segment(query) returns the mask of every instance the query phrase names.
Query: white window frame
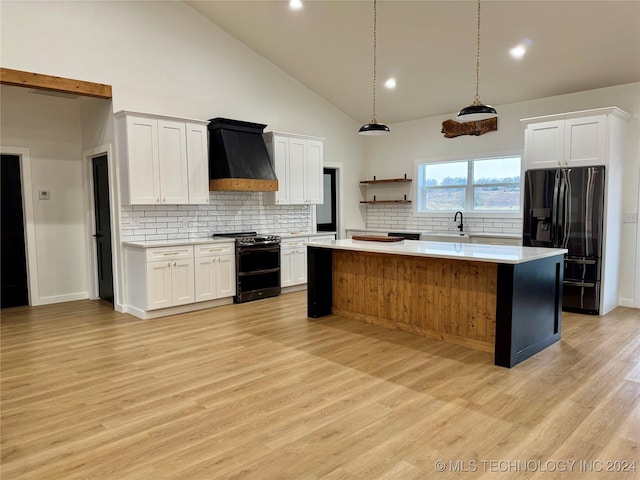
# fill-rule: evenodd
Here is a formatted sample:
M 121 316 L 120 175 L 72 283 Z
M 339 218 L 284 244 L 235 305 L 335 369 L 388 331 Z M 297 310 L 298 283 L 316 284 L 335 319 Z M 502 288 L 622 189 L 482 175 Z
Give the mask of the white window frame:
M 490 218 L 522 218 L 522 212 L 524 189 L 523 178 L 523 150 L 514 150 L 489 153 L 477 153 L 461 155 L 414 160 L 414 177 L 416 181 L 414 192 L 414 215 L 418 217 L 448 217 L 454 214 L 456 210 L 424 211 L 419 211 L 420 198 L 421 192 L 420 166 L 426 164 L 450 163 L 464 161 L 468 161 L 467 184 L 459 187 L 464 187 L 468 193 L 465 197 L 465 206 L 463 210 L 464 216 L 471 218 L 475 217 Z M 474 186 L 502 186 L 505 184 L 490 184 L 474 185 L 472 174 L 473 173 L 472 162 L 478 160 L 506 157 L 511 157 L 513 156 L 520 156 L 521 160 L 520 171 L 520 199 L 518 210 L 472 210 L 473 206 L 473 190 Z M 455 184 L 450 186 L 444 186 L 441 188 L 456 188 Z

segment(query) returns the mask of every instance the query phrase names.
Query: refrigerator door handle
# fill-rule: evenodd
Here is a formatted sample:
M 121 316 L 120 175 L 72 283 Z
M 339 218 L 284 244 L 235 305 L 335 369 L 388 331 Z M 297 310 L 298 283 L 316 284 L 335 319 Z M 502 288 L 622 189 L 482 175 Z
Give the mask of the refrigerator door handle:
M 593 176 L 594 172 L 592 168 L 587 169 L 587 183 L 586 188 L 584 232 L 585 255 L 589 256 L 595 253 L 590 251 L 593 244 L 592 235 L 593 237 L 593 222 L 594 194 L 593 190 L 594 186 L 594 180 Z
M 565 187 L 564 189 L 563 206 L 563 248 L 567 248 L 569 241 L 571 233 L 571 208 L 572 188 L 571 181 L 570 170 L 566 170 L 568 171 L 563 171 L 563 179 Z
M 562 170 L 558 170 L 558 198 L 556 206 L 557 214 L 557 233 L 554 245 L 556 247 L 560 247 L 564 248 L 564 239 L 566 231 L 566 202 L 565 197 L 566 193 L 565 190 L 566 186 L 565 177 L 565 172 Z
M 553 193 L 551 223 L 551 247 L 558 247 L 559 245 L 557 240 L 558 220 L 559 193 L 560 177 L 560 170 L 556 170 L 555 172 Z

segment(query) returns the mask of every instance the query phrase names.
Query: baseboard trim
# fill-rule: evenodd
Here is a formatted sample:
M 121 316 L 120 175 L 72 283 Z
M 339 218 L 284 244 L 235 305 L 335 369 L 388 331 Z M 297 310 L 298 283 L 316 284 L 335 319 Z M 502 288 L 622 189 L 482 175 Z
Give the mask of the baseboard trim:
M 157 318 L 184 313 L 226 305 L 233 303 L 233 297 L 219 299 L 177 306 L 157 310 L 145 311 L 135 307 L 130 306 L 126 306 L 125 312 L 129 314 L 144 320 Z
M 32 302 L 32 306 L 46 305 L 51 304 L 61 303 L 74 301 L 90 299 L 88 292 L 80 292 L 76 293 L 44 297 L 40 297 L 36 302 Z
M 305 283 L 306 284 L 295 285 L 287 287 L 282 288 L 281 290 L 281 294 L 293 293 L 296 292 L 300 291 L 307 290 L 307 284 Z
M 630 307 L 634 308 L 634 299 L 632 298 L 619 298 L 618 303 L 619 306 Z

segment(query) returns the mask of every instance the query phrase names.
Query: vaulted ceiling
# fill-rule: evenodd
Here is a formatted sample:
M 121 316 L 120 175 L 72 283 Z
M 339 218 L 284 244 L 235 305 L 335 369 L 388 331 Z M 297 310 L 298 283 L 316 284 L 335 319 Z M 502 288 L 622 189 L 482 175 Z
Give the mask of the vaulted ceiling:
M 481 8 L 480 96 L 483 103 L 497 105 L 640 81 L 640 1 L 512 1 L 482 0 Z M 369 122 L 372 111 L 373 41 L 373 1 L 304 1 L 302 10 L 289 10 L 287 1 L 237 1 L 186 1 L 190 6 L 303 84 L 361 123 Z M 424 1 L 379 0 L 377 7 L 377 117 L 383 123 L 394 123 L 428 116 L 453 113 L 472 102 L 475 92 L 477 5 L 474 0 Z M 527 52 L 521 60 L 512 59 L 509 50 L 523 41 L 530 45 Z M 388 91 L 383 84 L 391 75 L 397 79 L 397 89 Z

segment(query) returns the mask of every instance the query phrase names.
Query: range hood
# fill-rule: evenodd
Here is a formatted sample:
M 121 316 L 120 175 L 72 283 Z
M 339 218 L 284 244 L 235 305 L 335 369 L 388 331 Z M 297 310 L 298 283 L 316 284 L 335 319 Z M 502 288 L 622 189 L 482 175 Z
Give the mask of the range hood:
M 215 118 L 210 120 L 208 128 L 209 140 L 209 163 L 210 191 L 278 191 L 278 181 L 263 138 L 263 132 L 266 125 L 223 118 Z

